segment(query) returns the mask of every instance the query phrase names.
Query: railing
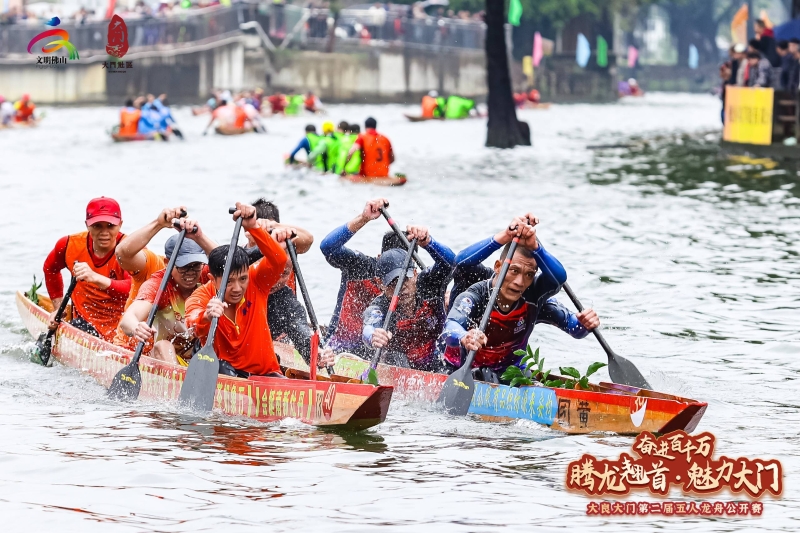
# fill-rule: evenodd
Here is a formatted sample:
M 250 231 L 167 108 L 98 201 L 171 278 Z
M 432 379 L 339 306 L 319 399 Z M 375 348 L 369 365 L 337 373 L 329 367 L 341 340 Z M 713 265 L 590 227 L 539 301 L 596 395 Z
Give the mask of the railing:
M 154 18 L 136 18 L 122 14 L 127 26 L 130 49 L 149 47 L 166 47 L 203 40 L 240 30 L 240 24 L 255 21 L 261 25 L 275 44 L 286 46 L 292 45 L 302 47 L 308 44 L 318 44 L 328 39 L 330 11 L 323 9 L 309 9 L 291 5 L 247 3 L 241 2 L 229 8 L 218 6 L 210 8 L 183 11 L 176 15 Z M 388 43 L 404 43 L 419 47 L 446 47 L 483 49 L 485 29 L 483 23 L 450 19 L 420 19 L 402 18 L 391 12 L 375 21 L 374 17 L 361 16 L 365 12 L 342 10 L 337 26 L 336 41 L 367 46 L 384 45 Z M 70 40 L 82 57 L 105 53 L 108 21 L 78 25 L 66 23 L 59 26 L 69 32 Z M 25 55 L 28 42 L 47 28 L 43 25 L 0 25 L 0 57 Z M 46 43 L 37 44 L 38 50 Z

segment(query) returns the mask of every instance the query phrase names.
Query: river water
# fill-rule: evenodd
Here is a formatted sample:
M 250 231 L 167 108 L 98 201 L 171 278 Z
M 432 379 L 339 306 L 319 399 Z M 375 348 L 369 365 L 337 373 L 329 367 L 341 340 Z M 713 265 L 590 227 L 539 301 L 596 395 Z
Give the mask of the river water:
M 105 132 L 116 120 L 115 108 L 51 109 L 39 129 L 0 132 L 0 236 L 0 498 L 4 531 L 263 531 L 484 531 L 664 529 L 715 531 L 795 531 L 800 527 L 798 361 L 797 309 L 800 305 L 800 207 L 796 170 L 766 162 L 726 159 L 717 154 L 719 101 L 709 96 L 653 95 L 612 105 L 573 105 L 520 113 L 533 130 L 535 147 L 502 152 L 484 148 L 484 121 L 410 124 L 401 115 L 412 110 L 401 106 L 331 106 L 329 119 L 360 121 L 372 114 L 396 147 L 396 169 L 410 176 L 406 187 L 392 189 L 339 183 L 335 178 L 283 169 L 282 160 L 302 135 L 307 118 L 269 120 L 269 134 L 236 137 L 200 136 L 206 119 L 177 108 L 186 142 L 112 144 Z M 13 293 L 28 286 L 58 237 L 81 230 L 86 200 L 103 194 L 120 201 L 128 233 L 155 217 L 163 206 L 184 204 L 218 242 L 227 242 L 233 226 L 226 209 L 236 201 L 266 196 L 280 204 L 283 221 L 311 229 L 317 240 L 358 213 L 366 199 L 385 195 L 398 222 L 428 225 L 435 237 L 457 250 L 499 230 L 513 215 L 531 210 L 541 218 L 539 237 L 567 268 L 573 290 L 600 314 L 611 346 L 635 362 L 656 389 L 709 402 L 709 408 L 698 429 L 717 435 L 717 454 L 780 459 L 786 472 L 783 498 L 766 498 L 761 518 L 587 517 L 587 497 L 564 490 L 566 465 L 586 452 L 607 459 L 629 451 L 633 438 L 608 435 L 568 436 L 530 423 L 495 424 L 447 417 L 421 405 L 394 401 L 386 423 L 359 434 L 329 433 L 291 421 L 270 425 L 223 417 L 194 421 L 161 404 L 114 404 L 90 378 L 62 366 L 46 369 L 28 363 L 25 353 L 33 343 L 17 315 Z M 548 326 L 539 326 L 531 339 L 551 365 L 585 366 L 606 357 L 591 336 L 579 342 Z M 338 286 L 338 272 L 329 267 L 316 246 L 300 260 L 319 316 L 329 319 Z M 378 220 L 360 232 L 351 244 L 366 253 L 377 253 L 385 224 Z M 152 246 L 160 250 L 169 234 L 162 231 Z M 711 499 L 729 501 L 743 498 L 724 492 Z M 641 492 L 630 501 L 659 501 Z

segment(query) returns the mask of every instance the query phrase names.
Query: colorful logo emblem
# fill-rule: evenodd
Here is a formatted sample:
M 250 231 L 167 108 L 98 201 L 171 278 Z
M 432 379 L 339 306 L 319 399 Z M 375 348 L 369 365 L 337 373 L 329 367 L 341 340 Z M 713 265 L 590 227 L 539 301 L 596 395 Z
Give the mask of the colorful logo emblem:
M 111 56 L 121 58 L 126 54 L 129 48 L 128 39 L 128 32 L 127 27 L 124 21 L 120 16 L 115 14 L 109 23 L 108 28 L 108 42 L 106 46 L 106 52 Z
M 69 59 L 74 60 L 79 59 L 79 54 L 76 48 L 69 40 L 69 33 L 62 29 L 50 29 L 39 34 L 30 41 L 27 47 L 27 52 L 30 54 L 35 43 L 41 40 L 55 37 L 56 39 L 46 44 L 41 50 L 44 54 L 51 54 L 62 48 L 67 48 Z M 60 21 L 56 16 L 46 24 L 52 26 L 60 25 Z

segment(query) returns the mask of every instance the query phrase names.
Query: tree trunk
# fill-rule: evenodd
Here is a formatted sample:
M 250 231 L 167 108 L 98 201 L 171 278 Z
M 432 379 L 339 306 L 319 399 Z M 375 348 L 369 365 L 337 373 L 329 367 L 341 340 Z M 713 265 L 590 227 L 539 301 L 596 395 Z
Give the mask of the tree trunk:
M 487 30 L 485 43 L 486 49 L 488 96 L 488 118 L 486 147 L 512 148 L 518 145 L 531 146 L 530 131 L 528 124 L 517 120 L 508 62 L 504 27 L 505 19 L 505 0 L 486 0 L 486 18 Z

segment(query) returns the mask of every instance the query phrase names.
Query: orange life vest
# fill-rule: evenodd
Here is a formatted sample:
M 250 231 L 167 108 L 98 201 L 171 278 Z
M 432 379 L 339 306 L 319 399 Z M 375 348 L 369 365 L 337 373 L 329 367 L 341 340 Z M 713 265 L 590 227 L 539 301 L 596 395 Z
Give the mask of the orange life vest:
M 129 111 L 128 108 L 123 108 L 120 115 L 120 124 L 119 135 L 126 136 L 134 136 L 137 134 L 138 124 L 142 112 L 138 109 L 134 109 L 134 111 Z
M 422 117 L 430 118 L 434 118 L 434 112 L 438 105 L 437 99 L 427 95 L 422 98 L 421 108 L 422 106 Z
M 361 135 L 362 143 L 362 156 L 361 175 L 371 177 L 388 177 L 389 171 L 392 149 L 390 141 L 384 136 L 373 130 L 369 130 Z
M 29 102 L 26 104 L 21 102 L 19 107 L 16 111 L 16 115 L 15 120 L 19 122 L 24 122 L 28 121 L 33 114 L 35 109 L 35 105 Z
M 235 112 L 235 128 L 239 129 L 243 129 L 245 127 L 245 123 L 247 119 L 247 115 L 244 110 L 240 107 L 236 105 Z
M 105 340 L 111 342 L 114 337 L 116 328 L 124 312 L 127 295 L 113 295 L 87 282 L 78 282 L 73 291 L 71 299 L 77 314 L 90 323 Z M 84 262 L 95 272 L 113 280 L 119 280 L 124 278 L 125 272 L 119 264 L 114 253 L 110 253 L 105 262 L 99 266 L 95 265 L 88 247 L 89 243 L 88 231 L 69 236 L 65 256 L 68 269 L 73 273 L 73 267 L 76 261 Z

